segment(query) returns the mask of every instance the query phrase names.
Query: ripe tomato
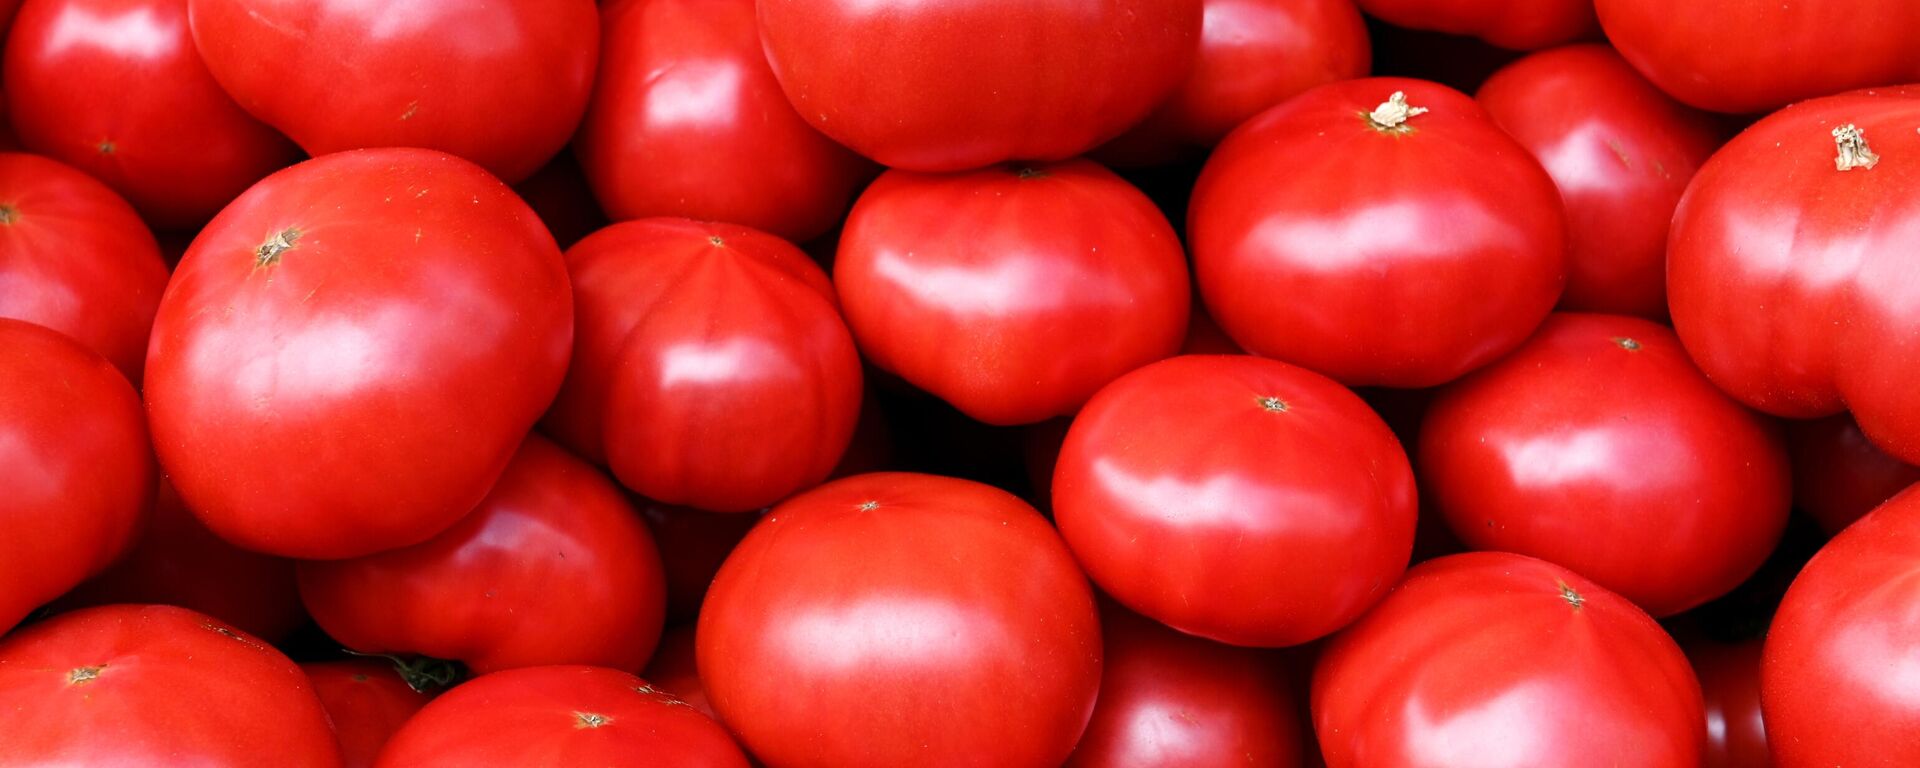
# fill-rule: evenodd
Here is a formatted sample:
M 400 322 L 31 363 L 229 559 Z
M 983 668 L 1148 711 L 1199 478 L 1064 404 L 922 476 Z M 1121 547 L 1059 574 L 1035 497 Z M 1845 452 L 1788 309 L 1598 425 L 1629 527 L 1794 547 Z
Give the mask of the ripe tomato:
M 106 357 L 137 385 L 142 377 L 149 333 L 169 273 L 153 236 L 128 204 L 99 182 L 71 167 L 35 155 L 0 153 L 0 316 L 20 319 L 59 331 Z
M 428 703 L 430 695 L 411 688 L 391 663 L 370 659 L 308 663 L 301 665 L 330 719 L 341 750 L 344 768 L 369 768 L 388 739 L 414 714 Z
M 1704 713 L 1700 689 L 1680 649 L 1659 625 L 1626 600 L 1566 569 L 1533 558 L 1507 553 L 1467 553 L 1421 563 L 1371 612 L 1328 644 L 1315 669 L 1311 704 L 1321 749 L 1330 768 L 1362 766 L 1617 768 L 1699 768 L 1704 751 Z
M 596 469 L 537 436 L 530 436 L 484 501 L 447 530 L 419 545 L 351 560 L 302 562 L 298 571 L 301 597 L 322 629 L 347 647 L 370 653 L 411 653 L 461 661 L 478 674 L 516 667 L 582 663 L 638 671 L 651 654 L 662 627 L 665 591 L 659 555 L 648 529 L 617 488 Z
M 483 676 L 455 688 L 431 702 L 392 737 L 375 765 L 393 768 L 433 765 L 463 766 L 467 768 L 608 765 L 656 765 L 683 768 L 746 768 L 748 761 L 722 727 L 699 712 L 628 673 L 610 669 L 580 666 L 551 666 L 511 670 Z
M 642 675 L 656 688 L 680 700 L 711 718 L 718 719 L 707 696 L 704 685 L 697 674 L 695 633 L 693 625 L 684 625 L 665 632 L 658 649 Z
M 1795 505 L 1809 513 L 1829 535 L 1836 534 L 1887 500 L 1920 480 L 1920 468 L 1900 461 L 1876 449 L 1849 416 L 1841 414 L 1816 420 L 1788 422 L 1787 433 L 1793 471 L 1792 482 Z
M 1099 165 L 1078 160 L 1033 168 L 995 168 L 944 177 L 896 170 L 880 177 L 857 201 L 839 243 L 833 276 L 851 328 L 869 362 L 945 400 L 974 419 L 996 426 L 1025 424 L 1072 413 L 1105 383 L 1132 369 L 1174 353 L 1181 343 L 1191 294 L 1179 242 L 1165 218 L 1147 197 Z
M 1565 202 L 1570 240 L 1567 282 L 1559 307 L 1569 310 L 1631 314 L 1656 319 L 1666 317 L 1665 260 L 1669 223 L 1689 179 L 1720 144 L 1719 129 L 1706 115 L 1676 103 L 1648 83 L 1605 45 L 1578 45 L 1532 54 L 1496 72 L 1478 91 L 1477 98 L 1492 118 L 1532 152 L 1554 179 Z
M 546 424 L 561 441 L 588 458 L 607 461 L 622 483 L 652 500 L 724 512 L 757 510 L 826 479 L 849 443 L 860 409 L 862 373 L 853 340 L 838 314 L 826 275 L 796 246 L 747 227 L 675 219 L 648 219 L 619 223 L 585 239 L 566 254 L 577 297 L 575 361 Z
M 1699 638 L 1683 646 L 1700 682 L 1706 710 L 1707 746 L 1703 768 L 1768 768 L 1772 765 L 1762 712 L 1760 674 L 1763 643 L 1757 638 L 1732 645 Z
M 326 716 L 305 675 L 287 657 L 256 639 L 205 615 L 172 606 L 115 605 L 81 610 L 38 623 L 0 641 L 0 712 L 0 763 L 11 765 L 206 765 L 285 768 L 341 766 L 340 754 Z
M 920 171 L 959 171 L 1011 160 L 1054 161 L 1072 157 L 1114 137 L 1144 117 L 1183 80 L 1196 54 L 1202 23 L 1202 0 L 993 0 L 896 5 L 881 13 L 864 0 L 759 0 L 757 8 L 761 34 L 772 69 L 797 112 L 830 137 L 885 165 Z
M 1531 50 L 1560 45 L 1593 36 L 1597 29 L 1592 0 L 1356 0 L 1363 11 L 1388 23 L 1401 27 L 1475 37 L 1502 48 L 1517 50 Z
M 714 576 L 730 552 L 759 520 L 759 513 L 721 514 L 642 500 L 639 507 L 658 543 L 665 574 L 667 619 L 669 623 L 690 621 L 696 618 Z
M 1231 644 L 1274 647 L 1300 644 L 1331 633 L 1354 620 L 1398 580 L 1410 556 L 1418 498 L 1406 455 L 1388 427 L 1354 394 L 1322 376 L 1284 363 L 1245 356 L 1186 356 L 1156 363 L 1124 376 L 1100 392 L 1076 417 L 1058 457 L 1052 488 L 1054 515 L 1062 535 L 1096 585 L 1130 608 L 1181 631 Z
M 5 51 L 4 85 L 17 135 L 28 149 L 74 165 L 120 191 L 156 227 L 176 229 L 196 228 L 258 179 L 295 161 L 299 152 L 291 142 L 247 113 L 216 83 L 194 46 L 188 27 L 188 0 L 32 0 L 23 4 Z
M 838 480 L 779 504 L 736 548 L 713 583 L 698 624 L 697 664 L 713 706 L 755 755 L 781 768 L 899 766 L 961 761 L 998 766 L 1059 766 L 1088 723 L 1099 685 L 1101 662 L 1099 623 L 1091 590 L 1056 533 L 1031 507 L 1001 490 L 968 481 L 918 474 L 882 473 Z
M 109 362 L 64 336 L 29 323 L 0 318 L 0 490 L 0 634 L 11 628 L 35 608 L 55 598 L 107 566 L 130 546 L 146 515 L 155 490 L 156 472 L 138 395 Z
M 147 400 L 159 458 L 188 507 L 221 537 L 255 551 L 305 558 L 349 558 L 424 541 L 477 505 L 556 391 L 567 366 L 573 316 L 565 265 L 539 219 L 504 185 L 473 164 L 427 149 L 383 149 L 332 154 L 276 173 L 242 195 L 204 230 L 184 257 L 161 303 L 149 354 Z
M 439 0 L 387 0 L 371 6 L 363 0 L 189 0 L 192 37 L 214 78 L 250 113 L 282 131 L 315 156 L 356 148 L 410 146 L 437 149 L 471 160 L 510 183 L 529 177 L 566 144 L 585 111 L 598 57 L 598 14 L 591 0 L 518 0 L 449 4 Z
M 1236 342 L 1252 353 L 1301 365 L 1350 385 L 1425 387 L 1447 382 L 1517 347 L 1552 308 L 1562 288 L 1566 235 L 1559 192 L 1537 162 L 1466 95 L 1436 84 L 1410 79 L 1376 78 L 1321 86 L 1261 114 L 1230 135 L 1211 156 L 1192 195 L 1188 231 L 1200 290 L 1210 313 Z

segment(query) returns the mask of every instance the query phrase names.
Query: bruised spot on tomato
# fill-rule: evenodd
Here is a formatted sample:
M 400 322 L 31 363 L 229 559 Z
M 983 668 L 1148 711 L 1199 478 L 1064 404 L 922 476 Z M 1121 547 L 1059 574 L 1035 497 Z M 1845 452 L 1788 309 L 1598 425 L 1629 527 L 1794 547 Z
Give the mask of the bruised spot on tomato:
M 1622 349 L 1631 352 L 1639 351 L 1642 347 L 1641 343 L 1630 337 L 1614 337 L 1612 341 Z
M 601 727 L 611 723 L 613 719 L 602 714 L 574 711 L 575 729 L 592 729 Z
M 1261 408 L 1270 412 L 1283 413 L 1289 411 L 1289 405 L 1279 397 L 1269 396 L 1258 398 L 1258 402 Z
M 277 263 L 285 252 L 294 248 L 301 235 L 300 229 L 290 227 L 274 235 L 256 248 L 256 267 L 266 267 Z
M 18 213 L 16 208 L 11 205 L 0 205 L 0 225 L 12 225 L 18 219 Z
M 89 666 L 76 668 L 70 671 L 67 676 L 67 682 L 71 685 L 84 685 L 96 680 L 104 669 L 104 665 L 98 666 Z
M 1584 606 L 1585 598 L 1576 590 L 1570 585 L 1563 581 L 1559 581 L 1558 584 L 1560 591 L 1561 598 L 1567 602 L 1570 606 L 1576 610 L 1580 609 Z

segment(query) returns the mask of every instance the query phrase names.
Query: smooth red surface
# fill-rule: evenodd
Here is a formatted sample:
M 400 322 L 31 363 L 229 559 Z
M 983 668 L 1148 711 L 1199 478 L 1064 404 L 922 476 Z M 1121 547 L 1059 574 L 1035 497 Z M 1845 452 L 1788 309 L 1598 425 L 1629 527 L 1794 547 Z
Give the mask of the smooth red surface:
M 1566 204 L 1569 238 L 1567 284 L 1559 304 L 1562 309 L 1636 315 L 1660 320 L 1667 315 L 1665 265 L 1668 230 L 1675 209 L 1692 175 L 1721 144 L 1720 130 L 1706 115 L 1673 101 L 1646 81 L 1609 47 L 1596 44 L 1568 46 L 1530 55 L 1499 70 L 1478 90 L 1477 99 L 1491 117 L 1538 159 L 1553 178 Z
M 840 240 L 833 276 L 848 320 L 866 360 L 945 400 L 973 419 L 997 426 L 1025 424 L 1072 413 L 1105 383 L 1128 371 L 1176 352 L 1188 318 L 1190 290 L 1179 241 L 1162 213 L 1140 192 L 1097 164 L 1078 160 L 1028 169 L 1001 167 L 945 176 L 896 171 L 882 175 L 857 201 Z
M 1376 77 L 1319 87 L 1261 114 L 1229 136 L 1213 153 L 1192 195 L 1188 232 L 1199 288 L 1209 311 L 1227 333 L 1249 352 L 1302 365 L 1347 384 L 1417 388 L 1445 383 L 1517 347 L 1556 303 L 1564 281 L 1566 229 L 1559 192 L 1536 160 L 1466 95 L 1431 82 Z M 1404 132 L 1378 129 L 1367 115 L 1399 90 L 1411 106 L 1431 110 L 1408 118 Z
M 969 0 L 903 3 L 877 8 L 865 0 L 761 0 L 756 4 L 762 39 L 775 75 L 798 113 L 827 135 L 884 165 L 921 171 L 959 171 L 1011 160 L 1054 161 L 1070 158 L 1114 137 L 1145 116 L 1182 82 L 1199 48 L 1203 0 Z
M 1763 643 L 1758 638 L 1733 644 L 1701 639 L 1683 645 L 1701 685 L 1706 709 L 1707 747 L 1703 768 L 1771 768 L 1772 764 L 1762 712 L 1760 675 Z
M 697 665 L 713 707 L 755 755 L 781 768 L 900 766 L 955 760 L 1000 766 L 1058 766 L 1079 738 L 1093 710 L 1101 669 L 1100 631 L 1092 593 L 1057 534 L 1029 505 L 989 485 L 928 475 L 883 472 L 843 479 L 790 499 L 771 511 L 729 558 L 712 586 L 698 627 Z
M 609 478 L 541 437 L 531 436 L 483 502 L 453 526 L 423 544 L 352 560 L 301 563 L 299 570 L 300 594 L 320 627 L 346 647 L 369 653 L 406 653 L 462 661 L 478 675 L 509 668 L 565 664 L 588 664 L 638 672 L 658 642 L 664 614 L 665 586 L 658 551 L 643 521 Z
M 1076 417 L 1059 455 L 1051 486 L 1055 521 L 1077 559 L 1103 591 L 1140 613 L 1188 633 L 1236 645 L 1279 647 L 1297 645 L 1326 635 L 1353 621 L 1399 580 L 1411 552 L 1418 498 L 1406 454 L 1388 427 L 1353 393 L 1324 377 L 1284 363 L 1245 356 L 1186 356 L 1156 363 L 1124 376 L 1103 390 Z
M 1355 0 L 1363 11 L 1383 21 L 1401 27 L 1475 37 L 1502 48 L 1517 50 L 1541 49 L 1595 36 L 1597 29 L 1593 0 Z
M 110 363 L 70 339 L 38 326 L 0 317 L 0 490 L 0 630 L 3 634 L 35 609 L 100 571 L 129 548 L 147 515 L 155 491 L 156 473 L 138 395 Z
M 118 605 L 76 611 L 39 623 L 0 641 L 0 712 L 0 763 L 11 765 L 217 765 L 238 768 L 332 768 L 342 763 L 327 717 L 306 676 L 287 657 L 253 637 L 202 614 L 171 606 Z
M 1414 567 L 1400 585 L 1367 616 L 1331 641 L 1316 664 L 1311 705 L 1322 751 L 1329 767 L 1416 766 L 1427 768 L 1618 768 L 1699 768 L 1706 744 L 1701 690 L 1680 649 L 1659 625 L 1628 601 L 1563 568 L 1523 556 L 1504 553 L 1471 553 L 1440 558 Z
M 1419 435 L 1419 475 L 1434 505 L 1458 537 L 1472 548 L 1523 553 L 1571 568 L 1661 618 L 1691 608 L 1732 590 L 1755 572 L 1781 538 L 1791 502 L 1788 457 L 1779 425 L 1731 400 L 1698 372 L 1671 331 L 1650 321 L 1614 315 L 1556 314 L 1519 351 L 1443 389 L 1428 409 Z
M 642 674 L 656 688 L 675 697 L 710 717 L 717 718 L 698 673 L 696 663 L 696 646 L 694 626 L 690 624 L 670 629 L 663 634 L 659 648 Z
M 484 3 L 448 3 L 441 0 L 189 0 L 192 37 L 214 78 L 252 115 L 283 131 L 313 156 L 366 147 L 416 146 L 440 150 L 471 160 L 511 183 L 529 177 L 565 145 L 584 114 L 598 61 L 599 25 L 595 4 L 589 0 L 500 0 Z
M 25 148 L 79 167 L 124 195 L 156 227 L 178 229 L 198 227 L 258 179 L 297 160 L 299 152 L 293 143 L 240 108 L 212 77 L 194 45 L 188 26 L 188 0 L 31 0 L 22 4 L 5 49 L 4 86 L 15 131 Z
M 698 614 L 712 579 L 731 551 L 761 518 L 759 513 L 723 514 L 641 500 L 639 509 L 658 543 L 666 581 L 666 610 L 668 623 L 694 620 Z
M 314 662 L 301 665 L 332 723 L 343 756 L 343 768 L 369 768 L 386 742 L 411 716 L 428 703 L 430 696 L 412 689 L 396 671 L 392 663 L 379 660 L 359 659 L 333 662 Z
M 277 173 L 250 190 L 214 220 L 187 251 L 163 299 L 149 351 L 147 402 L 160 460 L 189 508 L 222 537 L 251 550 L 307 558 L 354 557 L 425 541 L 478 504 L 558 388 L 567 364 L 573 316 L 564 261 L 539 219 L 504 185 L 473 164 L 427 149 L 386 149 L 333 154 Z M 272 244 L 284 236 L 293 244 L 275 255 Z
M 1901 491 L 1920 481 L 1920 469 L 1883 453 L 1872 444 L 1848 415 L 1841 414 L 1814 420 L 1787 422 L 1787 433 L 1792 465 L 1795 506 L 1809 513 L 1827 533 L 1834 535 Z

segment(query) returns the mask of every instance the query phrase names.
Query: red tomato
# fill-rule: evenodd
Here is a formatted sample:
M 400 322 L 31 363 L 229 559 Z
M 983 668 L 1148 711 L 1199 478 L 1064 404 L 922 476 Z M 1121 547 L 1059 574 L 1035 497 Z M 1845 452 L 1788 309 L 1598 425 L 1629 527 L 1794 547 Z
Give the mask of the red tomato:
M 1760 674 L 1763 644 L 1759 638 L 1731 645 L 1703 639 L 1684 645 L 1702 688 L 1706 710 L 1707 746 L 1703 768 L 1768 768 L 1772 765 L 1762 712 Z
M 1795 505 L 1809 513 L 1829 535 L 1836 534 L 1882 503 L 1920 480 L 1920 468 L 1900 461 L 1876 449 L 1849 416 L 1842 414 L 1815 420 L 1788 422 L 1787 433 L 1793 472 L 1792 483 Z
M 356 148 L 410 146 L 441 150 L 478 163 L 510 183 L 529 177 L 564 146 L 585 112 L 598 56 L 598 14 L 591 0 L 509 0 L 481 3 L 451 3 L 435 0 L 189 0 L 192 36 L 214 78 L 251 114 L 281 130 L 315 156 Z
M 888 166 L 921 171 L 959 171 L 1011 160 L 1054 161 L 1072 157 L 1114 137 L 1144 117 L 1182 82 L 1196 54 L 1202 23 L 1202 0 L 986 0 L 898 4 L 879 12 L 868 0 L 760 0 L 757 5 L 761 34 L 772 69 L 798 113 L 837 141 Z
M 1560 45 L 1591 36 L 1597 31 L 1593 0 L 1355 0 L 1363 11 L 1388 23 L 1401 27 L 1475 37 L 1502 48 L 1517 50 L 1531 50 Z
M 658 542 L 665 575 L 667 621 L 672 622 L 691 621 L 697 617 L 712 579 L 731 551 L 758 521 L 761 514 L 719 514 L 678 506 L 642 501 L 638 506 Z
M 344 768 L 367 768 L 371 766 L 384 744 L 411 716 L 428 703 L 430 695 L 415 690 L 398 674 L 391 663 L 368 659 L 301 664 L 331 721 L 342 752 Z
M 1415 566 L 1385 600 L 1326 647 L 1315 669 L 1311 705 L 1321 749 L 1330 767 L 1399 766 L 1494 768 L 1618 768 L 1698 768 L 1703 758 L 1705 717 L 1700 689 L 1680 649 L 1659 625 L 1623 598 L 1563 568 L 1524 556 L 1505 553 L 1471 553 L 1440 558 Z
M 1077 416 L 1060 452 L 1052 484 L 1054 517 L 1065 540 L 1095 583 L 1126 606 L 1183 632 L 1237 645 L 1277 647 L 1297 645 L 1329 634 L 1357 618 L 1398 580 L 1409 561 L 1418 499 L 1407 457 L 1391 431 L 1356 395 L 1324 377 L 1284 363 L 1245 356 L 1187 356 L 1156 363 L 1123 377 L 1101 391 Z
M 658 551 L 645 525 L 614 484 L 589 465 L 539 437 L 529 437 L 484 502 L 450 528 L 422 544 L 351 560 L 302 562 L 298 572 L 301 597 L 321 628 L 348 648 L 371 653 L 408 653 L 461 661 L 479 675 L 508 668 L 579 663 L 639 671 L 660 637 L 666 591 Z
M 376 765 L 388 768 L 441 765 L 469 768 L 610 765 L 655 765 L 682 768 L 746 768 L 747 760 L 722 727 L 692 708 L 628 673 L 603 668 L 579 666 L 551 666 L 511 670 L 484 676 L 456 687 L 426 706 L 391 738 Z
M 31 0 L 23 4 L 5 51 L 4 84 L 18 137 L 28 149 L 77 166 L 120 192 L 158 228 L 179 229 L 199 226 L 257 180 L 299 157 L 294 144 L 241 109 L 215 81 L 195 48 L 188 27 L 188 0 Z
M 1678 104 L 1647 82 L 1605 45 L 1579 45 L 1532 54 L 1496 72 L 1478 91 L 1477 98 L 1492 118 L 1531 151 L 1557 183 L 1566 206 L 1570 241 L 1567 284 L 1560 303 L 1562 309 L 1636 315 L 1657 319 L 1666 317 L 1665 262 L 1667 235 L 1673 212 L 1692 175 L 1720 144 L 1719 128 L 1704 114 Z
M 792 109 L 768 65 L 756 26 L 753 0 L 619 0 L 602 9 L 602 62 L 592 101 L 574 146 L 603 206 L 616 220 L 671 215 L 737 223 L 800 242 L 820 235 L 840 221 L 857 187 L 873 173 L 868 162 L 819 133 Z
M 1100 630 L 1092 593 L 1059 537 L 1031 507 L 999 489 L 972 482 L 928 475 L 883 473 L 838 480 L 776 506 L 733 552 L 715 580 L 699 620 L 697 664 L 712 704 L 755 755 L 780 768 L 898 766 L 964 762 L 996 766 L 1058 766 L 1074 747 L 1091 715 L 1101 676 Z
M 71 167 L 35 155 L 0 153 L 0 316 L 21 319 L 59 331 L 106 357 L 137 385 L 141 381 L 152 320 L 169 276 L 154 237 L 128 204 L 99 182 Z
M 305 558 L 349 558 L 425 541 L 467 513 L 487 492 L 562 381 L 571 340 L 572 312 L 565 265 L 539 220 L 507 187 L 470 163 L 426 149 L 387 149 L 337 153 L 276 173 L 240 197 L 201 233 L 182 261 L 162 300 L 149 353 L 147 402 L 160 460 L 188 507 L 223 538 L 255 551 Z
M 141 526 L 155 490 L 156 472 L 138 394 L 106 360 L 58 333 L 20 321 L 0 318 L 0 490 L 0 632 L 4 633 L 37 607 L 55 598 L 101 570 L 128 549 Z M 0 738 L 0 754 L 4 754 L 6 738 Z
M 1200 289 L 1208 310 L 1234 340 L 1252 353 L 1302 365 L 1350 385 L 1425 387 L 1447 382 L 1516 348 L 1552 308 L 1562 289 L 1566 235 L 1559 193 L 1536 161 L 1467 96 L 1418 79 L 1377 78 L 1324 85 L 1263 113 L 1234 132 L 1211 156 L 1192 195 L 1188 230 Z M 1404 92 L 1404 103 L 1388 97 Z
M 1504 359 L 1444 389 L 1426 413 L 1419 444 L 1420 477 L 1454 533 L 1471 548 L 1522 553 L 1571 568 L 1661 618 L 1696 606 L 1731 590 L 1755 572 L 1781 538 L 1790 506 L 1789 465 L 1779 426 L 1735 403 L 1698 372 L 1670 330 L 1647 320 L 1610 315 L 1558 314 L 1549 318 L 1532 340 Z
M 656 688 L 679 699 L 709 717 L 717 719 L 702 682 L 697 673 L 696 660 L 695 631 L 693 625 L 684 625 L 667 631 L 663 636 L 659 647 L 643 674 Z
M 170 606 L 115 605 L 75 611 L 29 627 L 0 642 L 0 712 L 0 762 L 9 765 L 209 765 L 270 768 L 337 767 L 342 763 L 326 713 L 298 666 L 270 646 L 219 621 L 189 610 Z
M 1920 765 L 1920 675 L 1915 660 L 1920 658 L 1920 531 L 1920 493 L 1909 491 L 1897 496 L 1839 534 L 1806 565 L 1787 592 L 1768 632 L 1761 673 L 1763 711 L 1774 760 L 1783 768 Z
M 861 406 L 862 372 L 853 340 L 835 309 L 831 285 L 823 272 L 794 245 L 746 227 L 668 218 L 619 223 L 587 238 L 566 254 L 577 297 L 575 361 L 546 424 L 563 443 L 591 459 L 608 461 L 622 483 L 650 499 L 722 512 L 757 510 L 826 479 L 849 443 Z
M 1096 163 L 1078 160 L 1030 169 L 996 168 L 943 177 L 895 170 L 880 177 L 855 204 L 840 242 L 833 276 L 850 325 L 868 361 L 947 401 L 974 419 L 997 426 L 1025 424 L 1072 413 L 1108 380 L 1178 350 L 1188 315 L 1190 290 L 1179 241 L 1165 218 L 1147 197 Z

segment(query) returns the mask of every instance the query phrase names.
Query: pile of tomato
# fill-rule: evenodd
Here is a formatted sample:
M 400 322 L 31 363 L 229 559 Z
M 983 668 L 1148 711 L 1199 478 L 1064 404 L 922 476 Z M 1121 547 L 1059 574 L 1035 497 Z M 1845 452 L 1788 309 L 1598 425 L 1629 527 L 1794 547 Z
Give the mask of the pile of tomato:
M 1619 768 L 1920 766 L 1920 490 L 1920 282 L 1920 85 L 1920 3 L 1881 0 L 0 0 L 0 766 L 485 766 Z

